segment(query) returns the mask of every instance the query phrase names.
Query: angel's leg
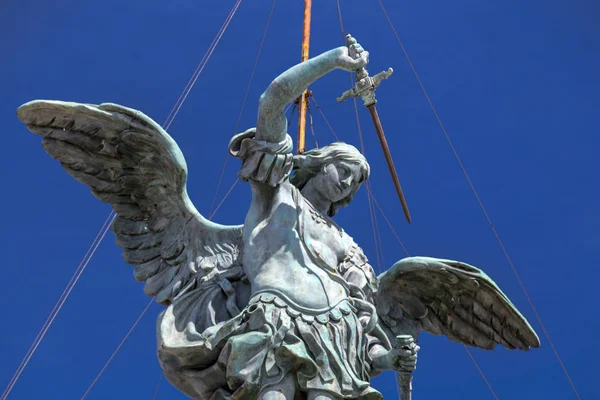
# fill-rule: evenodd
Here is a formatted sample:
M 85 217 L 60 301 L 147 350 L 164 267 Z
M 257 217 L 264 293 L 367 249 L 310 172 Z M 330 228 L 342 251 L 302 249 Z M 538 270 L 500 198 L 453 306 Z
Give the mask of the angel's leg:
M 295 380 L 294 375 L 288 374 L 276 385 L 269 386 L 262 391 L 258 396 L 258 400 L 293 400 L 295 393 Z
M 324 391 L 318 390 L 311 390 L 309 391 L 308 392 L 308 400 L 327 400 L 336 399 L 336 397 L 329 393 Z

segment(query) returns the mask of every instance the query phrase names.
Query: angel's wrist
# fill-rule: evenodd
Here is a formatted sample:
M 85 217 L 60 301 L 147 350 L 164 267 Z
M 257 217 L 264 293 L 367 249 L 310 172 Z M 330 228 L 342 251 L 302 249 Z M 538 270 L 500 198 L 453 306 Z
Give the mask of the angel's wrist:
M 383 371 L 389 369 L 388 350 L 383 347 L 384 346 L 379 345 L 375 345 L 369 350 L 369 355 L 372 361 L 371 365 L 374 371 Z

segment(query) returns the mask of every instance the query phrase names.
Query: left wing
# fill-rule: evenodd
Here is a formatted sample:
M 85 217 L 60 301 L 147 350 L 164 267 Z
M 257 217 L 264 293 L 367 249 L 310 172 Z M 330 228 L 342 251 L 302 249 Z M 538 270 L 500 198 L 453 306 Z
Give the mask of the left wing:
M 214 317 L 215 312 L 204 314 L 210 317 L 209 325 L 238 314 L 239 310 L 231 299 L 236 291 L 227 280 L 238 282 L 243 276 L 240 253 L 243 245 L 242 226 L 226 226 L 210 222 L 198 212 L 187 195 L 187 167 L 182 152 L 173 139 L 155 121 L 138 111 L 111 103 L 96 105 L 66 102 L 37 100 L 22 105 L 17 112 L 19 119 L 33 132 L 43 137 L 42 144 L 47 153 L 59 161 L 65 170 L 78 181 L 88 186 L 97 198 L 110 204 L 117 215 L 112 225 L 118 246 L 122 247 L 125 261 L 135 266 L 135 279 L 145 282 L 144 293 L 156 297 L 158 303 L 168 305 L 201 285 L 216 284 L 229 294 L 227 304 L 212 305 L 222 313 Z
M 424 330 L 435 335 L 445 335 L 450 339 L 464 344 L 490 350 L 499 344 L 509 349 L 527 350 L 539 347 L 539 338 L 527 321 L 498 287 L 492 279 L 479 269 L 461 262 L 424 257 L 410 257 L 399 261 L 388 270 L 379 276 L 380 282 L 377 300 L 377 312 L 395 335 L 412 334 L 415 338 Z

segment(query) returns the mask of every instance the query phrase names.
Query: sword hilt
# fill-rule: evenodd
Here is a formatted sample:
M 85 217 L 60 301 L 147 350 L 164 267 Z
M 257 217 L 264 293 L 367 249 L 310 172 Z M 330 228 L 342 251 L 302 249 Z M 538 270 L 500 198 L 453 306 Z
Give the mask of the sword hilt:
M 337 102 L 342 102 L 351 97 L 362 97 L 365 106 L 369 106 L 376 103 L 375 96 L 375 90 L 383 80 L 388 78 L 393 72 L 392 68 L 381 72 L 370 78 L 368 71 L 365 67 L 362 67 L 355 72 L 356 84 L 350 89 L 345 91 L 341 96 L 336 99 Z M 354 46 L 358 41 L 349 34 L 346 35 L 345 44 L 348 48 L 350 58 L 356 59 L 360 57 L 360 53 L 357 52 Z
M 358 43 L 356 39 L 349 34 L 346 34 L 345 45 L 348 49 L 348 54 L 351 58 L 356 59 L 360 58 L 360 54 L 358 53 L 353 45 Z M 356 70 L 356 77 L 357 81 L 364 78 L 364 77 L 368 77 L 368 70 L 364 67 L 359 68 L 361 69 Z

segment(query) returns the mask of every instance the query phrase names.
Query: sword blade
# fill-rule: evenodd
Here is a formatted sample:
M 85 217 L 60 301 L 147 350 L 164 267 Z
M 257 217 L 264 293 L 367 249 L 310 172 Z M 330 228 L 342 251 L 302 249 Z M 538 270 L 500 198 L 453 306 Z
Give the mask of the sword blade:
M 400 386 L 400 392 L 401 400 L 412 400 L 412 373 L 403 371 L 401 372 L 397 372 L 397 378 L 399 382 Z
M 386 140 L 381 122 L 374 103 L 367 106 L 376 129 L 377 134 L 384 153 L 385 158 L 391 175 L 400 201 L 406 218 L 409 223 L 411 223 L 411 217 L 398 177 L 388 145 Z

